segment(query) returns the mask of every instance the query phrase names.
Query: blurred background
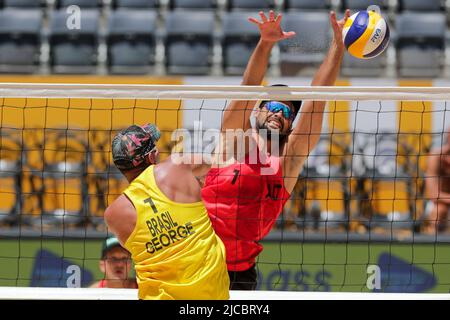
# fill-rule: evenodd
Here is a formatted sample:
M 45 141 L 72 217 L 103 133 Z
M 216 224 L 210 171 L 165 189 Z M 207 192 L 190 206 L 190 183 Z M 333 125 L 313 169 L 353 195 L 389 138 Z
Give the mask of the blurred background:
M 322 61 L 331 35 L 328 12 L 334 9 L 341 18 L 346 7 L 354 12 L 365 9 L 372 4 L 377 4 L 390 27 L 391 43 L 387 53 L 376 59 L 365 61 L 345 57 L 342 70 L 342 76 L 399 77 L 445 77 L 448 73 L 446 51 L 448 39 L 448 1 L 438 0 L 421 1 L 417 0 L 169 0 L 47 0 L 2 0 L 0 27 L 1 39 L 0 72 L 47 74 L 63 73 L 120 74 L 140 74 L 163 75 L 169 74 L 198 75 L 241 75 L 258 38 L 258 29 L 246 20 L 248 16 L 257 16 L 257 11 L 273 9 L 284 14 L 283 24 L 285 29 L 298 32 L 293 40 L 281 42 L 272 55 L 270 75 L 291 75 L 306 74 Z

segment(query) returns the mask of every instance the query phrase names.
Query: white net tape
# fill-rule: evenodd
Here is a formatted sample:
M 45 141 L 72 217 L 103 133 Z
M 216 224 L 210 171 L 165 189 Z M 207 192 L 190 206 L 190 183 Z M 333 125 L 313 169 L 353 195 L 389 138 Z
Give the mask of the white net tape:
M 314 300 L 412 300 L 450 300 L 450 294 L 425 294 L 403 293 L 367 293 L 345 292 L 297 292 L 275 291 L 230 291 L 230 300 Z M 77 288 L 26 288 L 4 287 L 0 289 L 0 300 L 8 299 L 39 300 L 137 300 L 137 289 L 131 289 Z
M 352 100 L 371 100 L 375 101 L 388 100 L 395 101 L 414 100 L 419 101 L 450 100 L 450 88 L 446 87 L 345 87 L 338 86 L 328 87 L 293 86 L 289 87 L 237 86 L 200 86 L 172 85 L 115 85 L 93 84 L 44 84 L 22 83 L 0 83 L 0 97 L 5 98 L 19 97 L 34 98 L 78 98 L 101 99 L 155 99 L 229 99 L 252 100 L 296 100 L 300 99 L 307 100 L 325 100 L 329 101 Z

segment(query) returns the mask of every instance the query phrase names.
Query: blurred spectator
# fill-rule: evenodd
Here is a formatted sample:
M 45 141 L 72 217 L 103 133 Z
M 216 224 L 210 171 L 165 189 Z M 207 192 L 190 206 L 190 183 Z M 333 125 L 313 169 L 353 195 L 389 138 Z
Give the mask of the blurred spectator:
M 440 147 L 432 149 L 429 153 L 425 179 L 426 183 L 426 193 L 427 197 L 430 201 L 426 211 L 427 215 L 425 227 L 424 231 L 427 233 L 433 233 L 446 230 L 447 222 L 448 210 L 450 206 L 450 133 L 447 129 L 447 142 Z
M 99 267 L 105 278 L 91 285 L 90 288 L 137 288 L 137 284 L 136 280 L 129 277 L 129 275 L 131 268 L 131 260 L 130 253 L 120 245 L 118 239 L 114 237 L 110 237 L 105 242 L 101 254 L 101 259 L 99 262 Z

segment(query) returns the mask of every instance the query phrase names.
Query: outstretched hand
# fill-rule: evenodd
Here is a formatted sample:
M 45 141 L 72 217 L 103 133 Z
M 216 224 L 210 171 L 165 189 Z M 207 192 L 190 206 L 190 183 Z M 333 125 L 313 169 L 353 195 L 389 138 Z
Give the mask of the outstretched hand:
M 251 17 L 247 20 L 259 26 L 262 41 L 275 42 L 293 37 L 297 34 L 291 31 L 292 32 L 284 32 L 281 27 L 282 14 L 275 17 L 275 13 L 272 9 L 269 13 L 269 18 L 267 18 L 263 11 L 259 12 L 261 20 Z
M 334 35 L 334 39 L 337 45 L 340 46 L 344 46 L 343 40 L 343 36 L 342 34 L 344 26 L 350 16 L 350 11 L 348 8 L 345 12 L 345 14 L 344 18 L 338 21 L 337 21 L 336 17 L 336 13 L 333 11 L 330 12 L 330 21 L 333 31 Z

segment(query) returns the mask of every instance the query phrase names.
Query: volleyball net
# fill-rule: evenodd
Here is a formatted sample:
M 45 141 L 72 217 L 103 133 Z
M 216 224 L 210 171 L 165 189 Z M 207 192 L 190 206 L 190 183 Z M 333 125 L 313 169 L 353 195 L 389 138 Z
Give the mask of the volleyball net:
M 190 149 L 203 152 L 208 145 L 207 132 L 220 129 L 225 108 L 234 100 L 300 100 L 327 101 L 322 133 L 318 144 L 308 158 L 287 204 L 275 223 L 272 232 L 263 240 L 264 250 L 257 260 L 258 290 L 306 292 L 311 291 L 448 293 L 450 288 L 450 237 L 446 212 L 435 212 L 433 198 L 427 192 L 428 180 L 445 187 L 449 183 L 446 179 L 447 143 L 450 92 L 448 88 L 396 87 L 288 87 L 103 85 L 24 84 L 0 84 L 0 267 L 0 287 L 86 287 L 104 277 L 98 267 L 101 246 L 108 233 L 102 217 L 106 207 L 120 195 L 128 183 L 112 163 L 111 140 L 116 133 L 132 124 L 156 123 L 162 134 L 158 147 L 163 161 L 177 145 L 174 132 L 182 130 L 191 134 Z M 434 176 L 427 173 L 431 157 L 439 157 L 440 173 Z M 441 208 L 446 208 L 444 189 Z M 78 272 L 79 280 L 72 278 Z

